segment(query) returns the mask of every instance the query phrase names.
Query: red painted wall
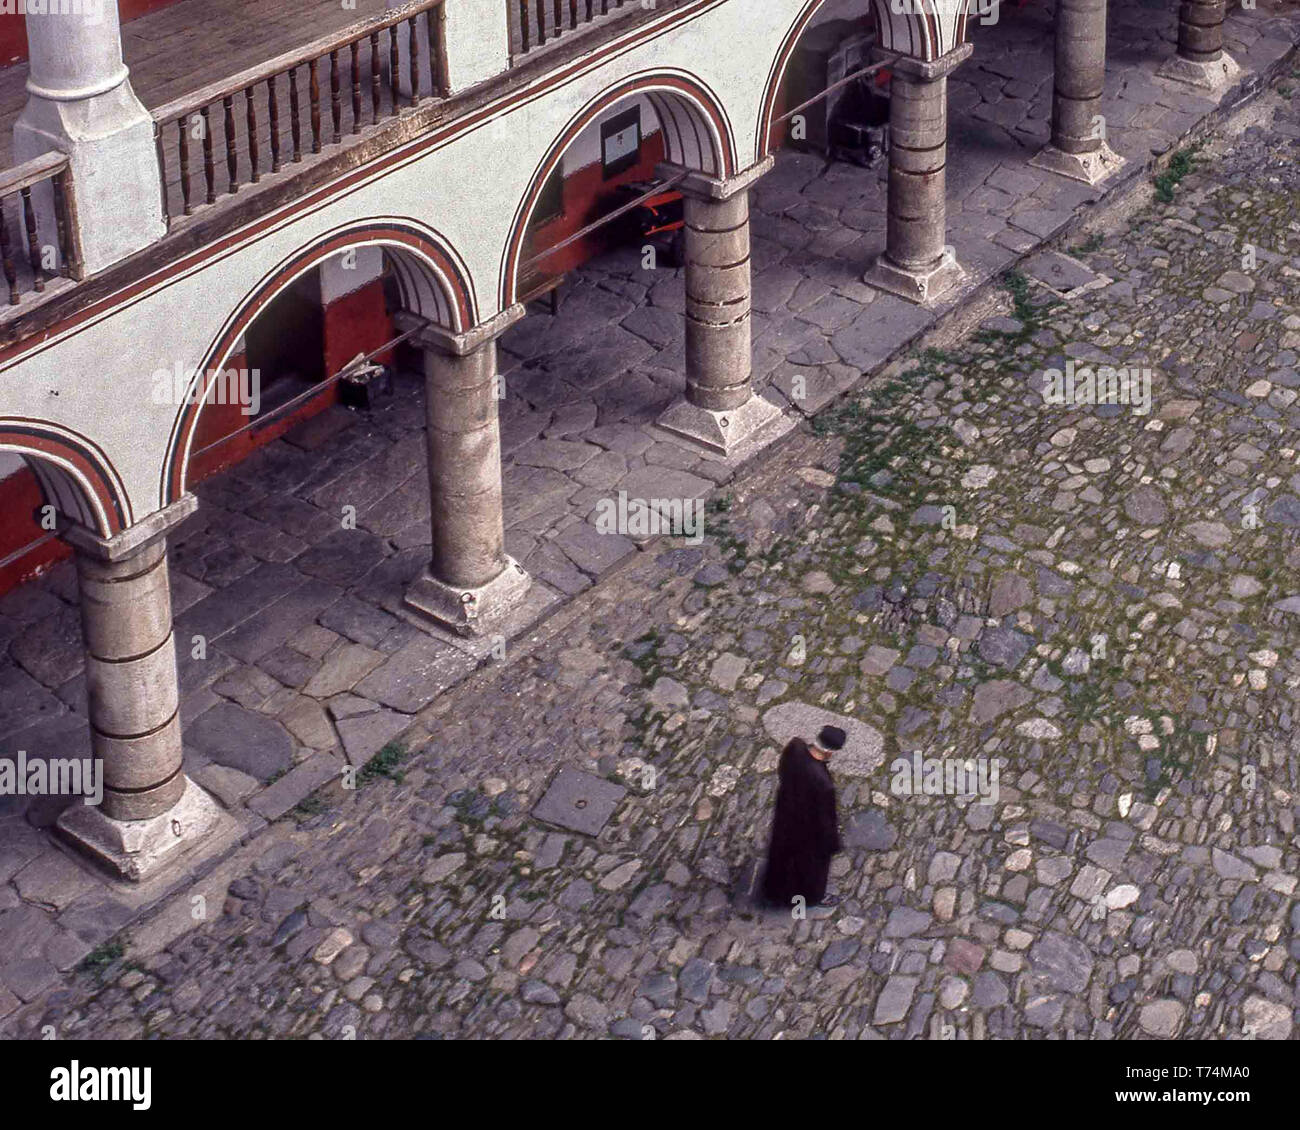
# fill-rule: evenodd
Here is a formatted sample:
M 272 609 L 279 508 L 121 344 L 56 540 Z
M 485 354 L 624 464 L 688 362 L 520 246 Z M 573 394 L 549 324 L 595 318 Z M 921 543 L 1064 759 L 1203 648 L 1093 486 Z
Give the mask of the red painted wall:
M 382 280 L 378 279 L 336 300 L 327 306 L 325 316 L 325 368 L 328 376 L 340 371 L 359 354 L 371 352 L 396 336 L 386 306 Z M 392 361 L 392 350 L 373 359 L 378 363 L 386 364 Z
M 666 158 L 662 132 L 657 131 L 643 138 L 640 161 L 636 166 L 608 181 L 604 179 L 603 167 L 600 161 L 578 170 L 567 170 L 563 188 L 563 214 L 535 230 L 533 246 L 540 249 L 558 243 L 621 204 L 617 190 L 620 185 L 654 178 L 655 166 Z M 616 234 L 609 228 L 597 231 L 539 262 L 538 269 L 548 275 L 569 271 L 611 247 Z
M 27 58 L 27 45 L 25 29 L 25 17 L 20 14 L 0 15 L 0 65 L 7 65 Z M 121 21 L 125 22 L 154 10 L 168 6 L 182 0 L 117 0 Z M 113 0 L 104 0 L 107 4 Z
M 35 516 L 36 510 L 45 503 L 35 476 L 29 468 L 25 467 L 0 482 L 0 561 L 4 561 L 17 551 L 45 537 L 50 532 L 41 528 Z M 6 592 L 36 575 L 52 564 L 71 555 L 71 550 L 61 539 L 53 538 L 40 544 L 14 561 L 0 567 L 0 593 Z

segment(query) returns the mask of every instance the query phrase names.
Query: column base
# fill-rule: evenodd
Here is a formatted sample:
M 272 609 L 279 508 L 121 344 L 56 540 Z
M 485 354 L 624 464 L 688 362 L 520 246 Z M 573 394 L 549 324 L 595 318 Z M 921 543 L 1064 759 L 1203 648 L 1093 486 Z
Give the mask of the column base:
M 1225 51 L 1219 58 L 1211 62 L 1197 62 L 1175 55 L 1165 62 L 1157 72 L 1157 76 L 1214 92 L 1235 84 L 1241 73 L 1240 65 Z
M 427 568 L 413 583 L 405 595 L 405 605 L 459 635 L 466 636 L 486 634 L 504 619 L 525 597 L 531 584 L 531 578 L 521 565 L 508 556 L 506 566 L 498 576 L 485 585 L 475 588 L 453 587 L 435 578 Z
M 174 860 L 185 855 L 216 828 L 222 816 L 221 807 L 202 789 L 186 778 L 185 792 L 170 809 L 158 816 L 143 820 L 121 821 L 108 817 L 97 807 L 76 803 L 66 808 L 57 821 L 57 829 L 64 839 L 122 878 L 136 883 L 151 878 Z
M 656 422 L 660 429 L 725 458 L 731 458 L 752 447 L 761 445 L 769 430 L 777 432 L 785 418 L 780 408 L 761 396 L 752 395 L 745 403 L 732 410 L 712 410 L 698 406 L 683 398 L 676 401 L 662 413 Z
M 1104 143 L 1099 149 L 1085 153 L 1068 153 L 1050 144 L 1029 160 L 1030 165 L 1092 186 L 1098 184 L 1122 167 L 1127 161 Z
M 950 249 L 946 249 L 935 266 L 923 271 L 909 270 L 891 262 L 885 253 L 879 256 L 863 278 L 867 284 L 919 305 L 926 305 L 946 296 L 965 276 L 965 272 Z

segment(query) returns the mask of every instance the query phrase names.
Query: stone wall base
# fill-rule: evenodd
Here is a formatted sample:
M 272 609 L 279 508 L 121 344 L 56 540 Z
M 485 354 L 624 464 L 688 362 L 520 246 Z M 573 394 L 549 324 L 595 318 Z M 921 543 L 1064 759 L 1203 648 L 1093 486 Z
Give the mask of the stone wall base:
M 498 576 L 483 586 L 473 588 L 449 585 L 438 579 L 427 569 L 415 580 L 405 595 L 405 605 L 461 636 L 489 634 L 523 601 L 531 585 L 531 577 L 514 559 L 506 557 L 506 566 Z
M 1096 185 L 1124 166 L 1126 160 L 1103 143 L 1099 149 L 1085 153 L 1068 153 L 1050 144 L 1029 160 L 1029 165 L 1090 185 Z
M 76 803 L 64 810 L 57 823 L 58 832 L 76 848 L 119 876 L 132 882 L 149 879 L 173 862 L 187 855 L 213 832 L 223 817 L 223 811 L 205 791 L 187 779 L 184 792 L 176 804 L 163 814 L 146 820 L 120 821 L 108 817 L 97 807 Z
M 1206 90 L 1217 92 L 1237 83 L 1241 73 L 1240 65 L 1225 51 L 1218 59 L 1207 62 L 1196 62 L 1174 54 L 1157 72 L 1158 76 Z
M 787 421 L 780 408 L 761 396 L 752 395 L 745 403 L 733 409 L 713 410 L 696 405 L 684 399 L 677 401 L 661 414 L 657 421 L 657 426 L 675 437 L 684 439 L 712 453 L 731 459 L 756 443 L 763 446 L 783 430 L 782 421 L 793 427 L 793 420 Z
M 923 271 L 910 270 L 893 263 L 882 253 L 865 275 L 864 280 L 867 284 L 919 305 L 925 305 L 940 299 L 958 285 L 965 276 L 965 272 L 950 249 L 946 249 L 936 265 Z

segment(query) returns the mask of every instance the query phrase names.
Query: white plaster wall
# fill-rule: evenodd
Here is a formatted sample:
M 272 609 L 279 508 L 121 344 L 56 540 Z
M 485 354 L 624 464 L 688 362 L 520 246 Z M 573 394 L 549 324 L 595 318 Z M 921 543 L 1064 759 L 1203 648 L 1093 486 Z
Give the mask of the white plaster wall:
M 466 89 L 508 69 L 510 65 L 508 19 L 504 4 L 499 0 L 455 0 L 445 6 L 445 21 L 448 80 L 452 94 Z M 389 0 L 389 7 L 401 5 Z
M 636 105 L 640 106 L 643 141 L 660 132 L 660 123 L 649 100 L 640 96 L 624 100 L 609 114 L 603 114 L 602 118 L 580 133 L 564 154 L 563 167 L 566 175 L 602 161 L 601 140 L 601 121 L 616 113 L 621 113 Z
M 666 70 L 691 72 L 712 89 L 725 106 L 742 170 L 756 160 L 758 118 L 772 61 L 809 0 L 716 0 L 688 22 L 674 26 L 672 11 L 659 18 L 664 33 L 618 53 L 608 49 L 559 87 L 543 90 L 545 79 L 538 79 L 536 96 L 503 107 L 496 116 L 430 148 L 416 142 L 400 153 L 396 162 L 308 213 L 281 214 L 268 229 L 142 294 L 130 304 L 101 315 L 0 366 L 0 418 L 19 416 L 51 421 L 92 439 L 103 448 L 125 485 L 135 522 L 165 504 L 160 492 L 167 447 L 178 406 L 152 403 L 155 370 L 196 371 L 251 292 L 304 248 L 363 221 L 391 219 L 435 229 L 452 248 L 472 282 L 480 321 L 496 314 L 503 257 L 519 205 L 552 144 L 588 105 L 629 77 Z
M 452 94 L 467 89 L 509 69 L 510 65 L 508 17 L 503 0 L 455 0 L 444 7 L 444 19 L 448 86 Z M 385 0 L 389 10 L 403 7 L 412 0 Z M 404 68 L 407 57 L 407 47 L 402 41 L 399 45 L 399 57 Z M 423 33 L 427 17 L 421 17 L 419 24 Z
M 847 19 L 856 19 L 866 16 L 869 12 L 868 0 L 827 0 L 813 18 L 813 23 L 818 24 L 834 20 Z
M 377 247 L 360 247 L 350 259 L 346 253 L 334 256 L 321 264 L 320 277 L 322 301 L 327 305 L 373 282 L 382 275 L 384 262 L 383 250 Z M 350 268 L 344 264 L 349 261 L 353 262 Z

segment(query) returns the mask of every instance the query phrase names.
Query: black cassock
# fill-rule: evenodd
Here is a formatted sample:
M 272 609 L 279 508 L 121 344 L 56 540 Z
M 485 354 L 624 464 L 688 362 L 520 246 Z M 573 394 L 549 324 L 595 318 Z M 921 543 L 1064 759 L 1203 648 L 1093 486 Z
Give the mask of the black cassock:
M 832 856 L 843 848 L 839 836 L 834 785 L 826 764 L 814 758 L 804 740 L 796 738 L 789 743 L 783 752 L 779 766 L 779 781 L 764 892 L 770 902 L 789 906 L 795 896 L 803 896 L 808 907 L 819 903 L 825 896 Z

